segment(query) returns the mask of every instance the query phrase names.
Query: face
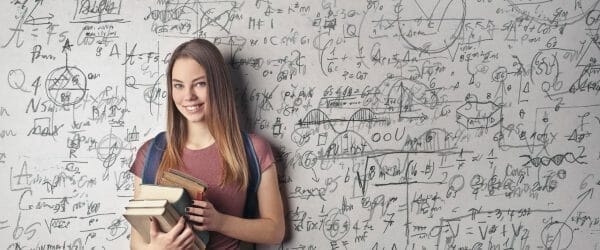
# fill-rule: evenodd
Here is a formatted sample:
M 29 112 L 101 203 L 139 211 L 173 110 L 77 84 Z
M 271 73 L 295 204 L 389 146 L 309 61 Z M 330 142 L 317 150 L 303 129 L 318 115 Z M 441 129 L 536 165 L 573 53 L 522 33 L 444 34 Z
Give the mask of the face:
M 181 114 L 186 118 L 188 123 L 200 123 L 205 122 L 208 110 L 208 85 L 206 73 L 204 67 L 197 63 L 194 59 L 188 58 L 179 58 L 174 63 L 172 71 L 172 95 L 174 103 Z

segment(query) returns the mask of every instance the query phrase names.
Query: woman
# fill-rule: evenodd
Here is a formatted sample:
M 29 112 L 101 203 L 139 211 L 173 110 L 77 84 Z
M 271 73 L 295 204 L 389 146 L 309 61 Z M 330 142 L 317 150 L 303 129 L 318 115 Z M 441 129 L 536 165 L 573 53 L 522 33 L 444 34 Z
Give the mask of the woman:
M 157 172 L 157 177 L 170 168 L 176 168 L 202 180 L 209 186 L 204 201 L 194 201 L 194 206 L 187 208 L 188 214 L 170 232 L 160 232 L 156 219 L 151 222 L 150 243 L 146 244 L 134 229 L 131 233 L 131 248 L 136 249 L 188 249 L 193 245 L 194 237 L 192 229 L 210 231 L 210 238 L 207 249 L 239 249 L 239 241 L 267 244 L 279 244 L 284 238 L 284 230 L 283 207 L 278 185 L 276 168 L 272 151 L 266 141 L 255 135 L 250 136 L 260 163 L 261 177 L 257 194 L 259 217 L 255 219 L 246 219 L 242 217 L 249 177 L 248 167 L 235 106 L 233 90 L 225 63 L 219 50 L 211 43 L 202 39 L 194 39 L 178 46 L 172 54 L 167 71 L 168 96 L 167 125 L 166 133 L 167 146 Z M 140 177 L 149 142 L 146 142 L 140 149 L 130 170 L 135 174 L 134 180 L 137 191 L 141 181 Z

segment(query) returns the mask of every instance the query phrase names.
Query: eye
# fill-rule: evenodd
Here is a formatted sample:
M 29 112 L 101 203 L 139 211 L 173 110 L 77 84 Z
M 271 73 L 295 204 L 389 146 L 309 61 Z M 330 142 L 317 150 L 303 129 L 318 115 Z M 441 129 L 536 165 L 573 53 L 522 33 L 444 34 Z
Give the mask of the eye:
M 179 83 L 173 83 L 173 88 L 178 89 L 183 88 L 183 84 Z
M 203 87 L 207 86 L 207 82 L 203 81 L 202 82 L 198 82 L 194 83 L 194 86 L 199 87 Z

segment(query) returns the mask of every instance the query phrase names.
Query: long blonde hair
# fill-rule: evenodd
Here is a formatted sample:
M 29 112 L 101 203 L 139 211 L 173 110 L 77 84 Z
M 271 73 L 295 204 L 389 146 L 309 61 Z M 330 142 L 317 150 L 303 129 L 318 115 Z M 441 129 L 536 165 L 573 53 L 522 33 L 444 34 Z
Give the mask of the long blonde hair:
M 246 156 L 235 104 L 234 92 L 227 68 L 222 55 L 215 45 L 205 39 L 194 39 L 179 45 L 172 53 L 167 70 L 167 89 L 168 94 L 166 134 L 167 144 L 156 177 L 158 181 L 163 172 L 171 168 L 180 169 L 183 165 L 182 152 L 186 142 L 187 134 L 187 123 L 185 118 L 176 107 L 172 95 L 172 72 L 175 61 L 181 58 L 191 58 L 204 67 L 206 73 L 208 85 L 208 102 L 207 122 L 209 130 L 215 140 L 223 167 L 223 174 L 220 186 L 233 184 L 240 188 L 247 188 L 249 176 Z

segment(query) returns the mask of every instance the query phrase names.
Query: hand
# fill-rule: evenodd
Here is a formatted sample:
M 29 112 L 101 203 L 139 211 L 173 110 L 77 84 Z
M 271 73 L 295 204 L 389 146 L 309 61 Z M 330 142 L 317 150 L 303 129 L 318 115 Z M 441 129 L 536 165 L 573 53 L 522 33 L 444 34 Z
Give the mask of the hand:
M 194 242 L 196 237 L 191 227 L 185 223 L 183 215 L 179 220 L 177 224 L 168 232 L 161 232 L 159 224 L 155 218 L 151 219 L 150 228 L 150 249 L 175 249 L 179 250 L 188 249 L 192 249 L 194 246 Z
M 186 208 L 188 219 L 192 224 L 193 229 L 201 231 L 220 231 L 220 227 L 222 226 L 225 215 L 216 210 L 210 202 L 206 201 L 194 200 L 193 206 Z

